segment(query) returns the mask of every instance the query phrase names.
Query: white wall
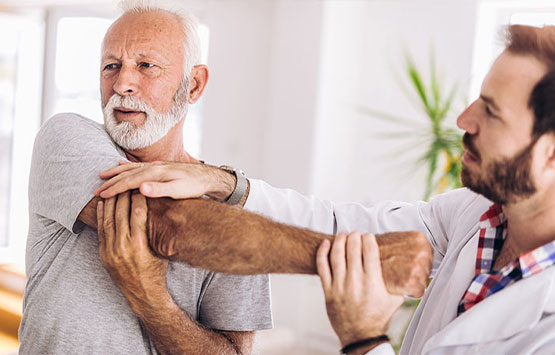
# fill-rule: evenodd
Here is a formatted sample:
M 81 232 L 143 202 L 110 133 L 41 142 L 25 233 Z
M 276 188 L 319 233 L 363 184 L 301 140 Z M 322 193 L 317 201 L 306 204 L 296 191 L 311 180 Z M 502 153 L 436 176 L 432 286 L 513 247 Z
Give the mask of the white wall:
M 214 1 L 199 14 L 210 29 L 210 43 L 209 64 L 211 75 L 205 99 L 202 157 L 208 161 L 234 164 L 241 167 L 250 176 L 264 179 L 278 186 L 288 186 L 304 192 L 309 191 L 311 149 L 316 96 L 317 92 L 321 33 L 322 1 L 316 0 L 296 1 L 292 0 L 270 1 Z
M 319 112 L 312 185 L 315 195 L 336 199 L 355 200 L 369 204 L 382 199 L 397 199 L 413 201 L 421 198 L 424 191 L 424 170 L 415 170 L 414 162 L 424 151 L 413 146 L 406 147 L 402 140 L 378 139 L 375 134 L 392 129 L 384 121 L 362 114 L 356 109 L 359 105 L 425 122 L 426 118 L 401 89 L 400 83 L 406 82 L 402 69 L 405 48 L 412 54 L 418 66 L 428 71 L 430 48 L 435 48 L 436 62 L 440 68 L 446 83 L 452 84 L 456 79 L 462 87 L 466 87 L 470 75 L 476 8 L 475 1 L 461 1 L 453 0 L 393 1 L 384 0 L 367 2 L 345 1 L 327 1 L 324 53 L 323 81 Z M 463 102 L 459 101 L 458 106 L 462 108 Z

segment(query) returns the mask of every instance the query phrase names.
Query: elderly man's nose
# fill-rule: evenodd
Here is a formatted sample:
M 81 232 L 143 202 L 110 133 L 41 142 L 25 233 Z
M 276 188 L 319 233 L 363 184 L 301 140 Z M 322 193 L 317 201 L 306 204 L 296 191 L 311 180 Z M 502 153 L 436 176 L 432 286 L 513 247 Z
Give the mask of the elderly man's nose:
M 115 92 L 122 96 L 131 95 L 136 95 L 138 91 L 138 79 L 136 73 L 132 69 L 128 68 L 122 68 L 119 73 L 116 81 L 113 88 Z

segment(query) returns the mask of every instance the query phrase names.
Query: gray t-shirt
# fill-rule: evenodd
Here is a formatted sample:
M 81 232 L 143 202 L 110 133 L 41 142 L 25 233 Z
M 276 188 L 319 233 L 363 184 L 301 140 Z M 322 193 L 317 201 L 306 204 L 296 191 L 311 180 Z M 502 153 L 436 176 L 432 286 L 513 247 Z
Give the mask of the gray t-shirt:
M 36 137 L 31 168 L 29 191 L 30 223 L 26 254 L 27 283 L 24 298 L 23 317 L 19 333 L 21 354 L 148 354 L 156 352 L 144 328 L 119 289 L 114 283 L 100 261 L 96 231 L 77 220 L 79 213 L 93 197 L 92 191 L 103 182 L 98 176 L 101 171 L 116 166 L 119 161 L 126 160 L 125 154 L 110 138 L 101 125 L 77 114 L 58 114 L 45 123 Z M 268 275 L 242 276 L 222 274 L 191 267 L 183 263 L 171 262 L 168 267 L 167 284 L 174 301 L 194 319 L 210 329 L 241 331 L 267 329 L 272 327 Z

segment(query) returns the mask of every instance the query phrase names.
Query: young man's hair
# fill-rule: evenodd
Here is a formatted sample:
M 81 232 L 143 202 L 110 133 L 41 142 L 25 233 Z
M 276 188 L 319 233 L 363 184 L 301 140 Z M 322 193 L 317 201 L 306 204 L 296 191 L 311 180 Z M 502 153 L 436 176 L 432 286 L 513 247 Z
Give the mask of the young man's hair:
M 506 47 L 509 52 L 521 55 L 531 55 L 547 66 L 548 71 L 542 79 L 537 83 L 532 92 L 529 101 L 529 106 L 534 112 L 535 120 L 532 133 L 534 137 L 538 137 L 546 133 L 555 133 L 555 26 L 536 27 L 520 25 L 512 25 L 507 28 L 506 38 L 507 42 Z

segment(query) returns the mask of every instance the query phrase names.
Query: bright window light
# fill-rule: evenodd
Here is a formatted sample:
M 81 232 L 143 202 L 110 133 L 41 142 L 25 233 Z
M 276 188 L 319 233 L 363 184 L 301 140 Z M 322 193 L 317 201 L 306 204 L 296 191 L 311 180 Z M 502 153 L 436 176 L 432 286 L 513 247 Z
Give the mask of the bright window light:
M 510 24 L 520 24 L 541 27 L 545 25 L 555 25 L 555 12 L 548 13 L 534 12 L 528 13 L 517 13 L 511 16 Z
M 475 98 L 479 95 L 481 84 L 496 57 L 501 53 L 504 48 L 504 44 L 501 37 L 503 27 L 512 24 L 518 24 L 536 26 L 542 26 L 548 24 L 555 25 L 555 2 L 552 0 L 509 0 L 503 1 L 481 0 L 478 6 L 473 56 L 473 65 L 470 92 L 470 97 Z
M 44 36 L 41 18 L 31 13 L 26 14 L 0 14 L 0 30 L 7 35 L 0 38 L 0 263 L 22 263 L 28 224 L 27 193 L 29 169 L 34 138 L 40 122 L 41 69 L 43 48 L 42 43 Z
M 64 17 L 59 20 L 57 27 L 55 78 L 56 92 L 55 112 L 75 112 L 99 122 L 103 122 L 100 100 L 99 77 L 101 43 L 105 33 L 113 21 L 105 18 L 79 17 Z

